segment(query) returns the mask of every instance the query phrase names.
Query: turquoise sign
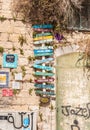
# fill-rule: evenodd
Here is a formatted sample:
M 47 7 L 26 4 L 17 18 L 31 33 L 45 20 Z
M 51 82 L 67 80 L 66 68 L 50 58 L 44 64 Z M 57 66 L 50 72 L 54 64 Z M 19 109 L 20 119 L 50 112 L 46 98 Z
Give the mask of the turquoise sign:
M 45 85 L 41 84 L 35 84 L 34 86 L 37 88 L 45 88 L 50 89 L 54 88 L 54 85 L 50 84 Z
M 35 64 L 34 63 L 33 67 L 39 69 L 50 71 L 54 70 L 53 69 L 52 67 L 48 66 L 43 66 Z
M 33 28 L 41 28 L 45 29 L 45 28 L 49 29 L 53 28 L 53 25 L 49 24 L 44 24 L 40 25 L 34 25 Z
M 16 54 L 8 54 L 4 53 L 3 56 L 3 67 L 6 68 L 17 68 L 18 55 Z
M 35 75 L 42 76 L 54 76 L 54 73 L 50 73 L 42 72 L 35 72 Z
M 34 55 L 37 56 L 49 56 L 53 55 L 53 49 L 37 49 L 39 50 L 34 49 Z
M 35 90 L 36 94 L 47 95 L 55 95 L 55 93 L 51 91 L 49 92 L 45 91 L 47 92 L 43 91 L 37 90 L 36 91 Z
M 47 59 L 39 60 L 37 60 L 33 63 L 37 64 L 40 64 L 50 62 L 54 60 L 54 58 L 45 58 Z

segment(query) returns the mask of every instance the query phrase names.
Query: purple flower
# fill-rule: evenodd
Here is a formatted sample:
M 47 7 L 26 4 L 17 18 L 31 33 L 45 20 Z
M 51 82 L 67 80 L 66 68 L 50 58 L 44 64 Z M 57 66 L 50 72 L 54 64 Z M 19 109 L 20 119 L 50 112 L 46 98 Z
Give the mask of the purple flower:
M 64 38 L 63 35 L 58 34 L 60 33 L 56 33 L 55 36 L 56 40 L 60 41 Z

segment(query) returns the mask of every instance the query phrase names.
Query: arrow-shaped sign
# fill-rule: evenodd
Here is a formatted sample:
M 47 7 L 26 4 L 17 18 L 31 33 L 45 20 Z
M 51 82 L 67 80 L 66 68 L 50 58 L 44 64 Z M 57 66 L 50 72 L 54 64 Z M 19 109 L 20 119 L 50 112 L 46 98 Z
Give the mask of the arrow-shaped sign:
M 43 24 L 41 25 L 35 25 L 31 27 L 36 28 L 50 29 L 53 28 L 53 25 L 49 24 Z
M 54 85 L 50 84 L 46 85 L 40 84 L 35 84 L 34 86 L 38 88 L 45 88 L 50 89 L 54 88 Z
M 50 73 L 42 72 L 35 72 L 35 75 L 42 76 L 54 76 L 54 73 Z
M 33 67 L 39 69 L 50 71 L 54 70 L 53 69 L 53 67 L 47 66 L 43 66 L 35 64 L 34 63 Z
M 34 91 L 37 93 L 35 94 L 47 95 L 55 95 L 55 93 L 53 92 L 46 92 L 38 90 Z
M 53 41 L 52 37 L 51 39 L 41 40 L 33 42 L 35 44 L 40 44 L 53 42 Z
M 54 60 L 54 58 L 45 58 L 47 59 L 39 60 L 37 60 L 33 63 L 37 64 L 40 64 L 49 62 Z
M 48 78 L 44 79 L 40 78 L 41 79 L 35 79 L 36 84 L 37 83 L 41 83 L 52 82 L 54 81 L 54 78 Z

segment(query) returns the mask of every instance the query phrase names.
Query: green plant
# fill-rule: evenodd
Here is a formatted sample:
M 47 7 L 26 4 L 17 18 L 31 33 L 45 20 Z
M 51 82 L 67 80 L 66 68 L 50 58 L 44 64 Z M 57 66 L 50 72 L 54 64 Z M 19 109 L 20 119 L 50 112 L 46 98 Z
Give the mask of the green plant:
M 20 50 L 20 54 L 23 55 L 24 55 L 23 49 L 19 48 Z
M 0 21 L 3 22 L 7 19 L 3 16 L 0 16 Z
M 35 60 L 35 57 L 29 56 L 28 55 L 28 60 L 29 64 L 30 62 Z
M 24 71 L 26 71 L 25 66 L 21 66 L 21 70 Z
M 33 89 L 34 88 L 30 88 L 29 91 L 29 95 L 32 95 Z
M 27 42 L 25 37 L 22 35 L 20 36 L 19 36 L 18 40 L 21 46 L 23 46 L 23 44 Z
M 53 110 L 54 108 L 54 107 L 51 103 L 50 109 Z
M 31 84 L 33 80 L 30 78 L 29 81 Z
M 17 49 L 13 46 L 12 49 L 14 51 Z
M 22 73 L 23 77 L 26 75 L 26 71 L 25 66 L 21 66 Z
M 0 46 L 0 53 L 2 54 L 4 52 L 4 48 Z
M 43 121 L 43 115 L 40 111 L 39 113 L 40 121 Z
M 16 89 L 13 89 L 13 94 L 15 95 L 20 93 L 20 90 Z

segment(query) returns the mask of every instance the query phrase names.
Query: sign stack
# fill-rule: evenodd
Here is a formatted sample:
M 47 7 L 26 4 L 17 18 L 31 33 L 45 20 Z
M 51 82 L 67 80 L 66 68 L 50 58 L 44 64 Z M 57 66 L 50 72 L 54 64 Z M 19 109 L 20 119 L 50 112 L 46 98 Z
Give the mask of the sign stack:
M 35 46 L 34 53 L 35 58 L 36 56 L 35 60 L 36 59 L 33 66 L 34 67 L 36 71 L 35 72 L 35 77 L 36 75 L 37 79 L 35 79 L 35 88 L 36 94 L 41 95 L 46 98 L 49 97 L 50 97 L 55 95 L 54 90 L 54 86 L 53 82 L 54 80 L 53 75 L 54 77 L 53 69 L 55 69 L 51 66 L 54 59 L 53 56 L 54 52 L 52 44 L 53 44 L 53 39 L 52 30 L 53 26 L 50 24 L 45 24 L 41 25 L 34 25 L 33 27 L 34 31 L 33 40 Z

